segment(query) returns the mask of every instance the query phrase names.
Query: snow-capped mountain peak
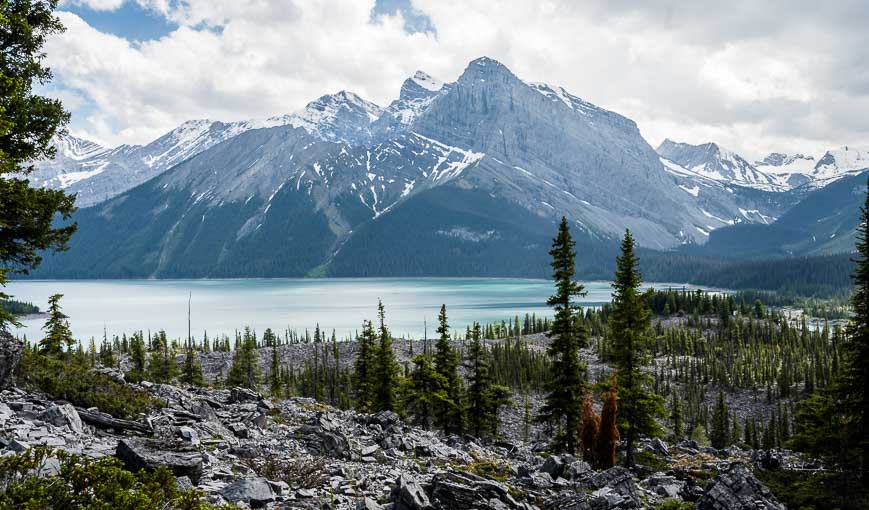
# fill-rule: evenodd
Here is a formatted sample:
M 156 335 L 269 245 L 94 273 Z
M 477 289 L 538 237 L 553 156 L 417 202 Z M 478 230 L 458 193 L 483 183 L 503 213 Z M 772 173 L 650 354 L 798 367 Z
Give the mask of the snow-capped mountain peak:
M 746 160 L 735 152 L 722 147 L 713 142 L 697 145 L 677 142 L 667 139 L 658 147 L 657 152 L 663 157 L 703 177 L 722 182 L 772 191 L 779 191 L 786 188 L 773 176 L 756 168 Z
M 69 135 L 61 135 L 56 138 L 54 143 L 58 157 L 63 157 L 75 161 L 79 161 L 99 156 L 109 150 L 93 142 Z
M 827 151 L 822 158 L 819 159 L 813 170 L 813 176 L 817 179 L 824 179 L 822 180 L 834 179 L 869 168 L 869 150 L 857 148 L 849 146 L 844 146 L 840 148 Z
M 383 108 L 358 96 L 354 93 L 346 91 L 341 91 L 334 94 L 325 95 L 309 103 L 301 110 L 291 115 L 288 124 L 305 129 L 311 134 L 321 139 L 333 141 L 353 141 L 370 137 L 369 125 L 380 117 L 383 113 Z
M 434 92 L 440 91 L 445 86 L 443 82 L 434 78 L 430 75 L 422 71 L 418 70 L 410 79 L 417 85 L 429 91 Z

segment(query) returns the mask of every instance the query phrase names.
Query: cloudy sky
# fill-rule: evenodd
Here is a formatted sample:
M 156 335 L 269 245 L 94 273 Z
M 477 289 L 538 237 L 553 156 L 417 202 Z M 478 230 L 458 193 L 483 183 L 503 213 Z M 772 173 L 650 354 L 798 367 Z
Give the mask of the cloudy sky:
M 50 41 L 46 49 L 55 77 L 47 92 L 63 99 L 73 116 L 70 132 L 109 145 L 147 142 L 187 119 L 239 120 L 293 112 L 322 94 L 347 89 L 384 106 L 396 96 L 403 80 L 419 68 L 445 81 L 455 80 L 470 60 L 485 55 L 501 61 L 522 79 L 559 84 L 575 95 L 634 119 L 649 142 L 655 146 L 666 137 L 694 143 L 716 141 L 753 159 L 774 151 L 822 154 L 825 149 L 844 145 L 869 146 L 869 6 L 864 1 L 731 0 L 726 7 L 720 1 L 528 0 L 62 0 L 58 15 L 68 30 Z

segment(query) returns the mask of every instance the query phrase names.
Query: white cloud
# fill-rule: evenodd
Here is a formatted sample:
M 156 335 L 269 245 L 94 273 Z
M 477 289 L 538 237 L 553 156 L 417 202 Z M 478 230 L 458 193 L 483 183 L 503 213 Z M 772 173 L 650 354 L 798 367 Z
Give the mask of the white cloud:
M 523 79 L 558 83 L 579 96 L 635 119 L 651 144 L 667 137 L 694 142 L 716 140 L 754 159 L 772 150 L 820 152 L 833 145 L 865 143 L 869 138 L 869 78 L 866 72 L 867 10 L 855 1 L 825 7 L 809 2 L 774 1 L 762 9 L 748 0 L 735 1 L 726 11 L 716 2 L 587 2 L 515 0 L 507 4 L 485 0 L 413 0 L 413 9 L 430 17 L 437 33 L 407 33 L 400 13 L 371 20 L 372 0 L 285 1 L 135 0 L 181 27 L 161 39 L 137 43 L 99 32 L 71 13 L 60 14 L 68 32 L 52 40 L 47 48 L 51 66 L 64 84 L 94 106 L 74 124 L 79 131 L 108 143 L 144 142 L 190 118 L 240 119 L 286 113 L 323 94 L 347 88 L 382 105 L 394 98 L 403 80 L 419 68 L 447 81 L 456 78 L 469 60 L 484 54 L 500 60 Z M 75 0 L 109 6 L 114 0 Z

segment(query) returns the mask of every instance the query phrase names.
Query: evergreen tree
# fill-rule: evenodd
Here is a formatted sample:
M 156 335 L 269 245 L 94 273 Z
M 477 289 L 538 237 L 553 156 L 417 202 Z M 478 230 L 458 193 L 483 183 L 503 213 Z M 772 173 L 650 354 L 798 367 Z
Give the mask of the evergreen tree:
M 194 386 L 204 386 L 204 379 L 201 364 L 195 360 L 195 354 L 192 344 L 188 342 L 188 344 L 185 350 L 185 359 L 180 380 L 183 383 Z
M 150 379 L 154 382 L 162 384 L 166 384 L 171 383 L 172 379 L 176 377 L 177 371 L 174 355 L 170 346 L 164 330 L 160 330 L 155 336 L 152 342 L 153 352 L 150 358 L 148 368 Z
M 854 290 L 851 299 L 853 314 L 847 328 L 847 334 L 844 346 L 843 372 L 840 384 L 840 392 L 846 414 L 847 433 L 857 455 L 864 488 L 869 489 L 869 193 L 867 193 L 864 204 L 861 208 L 861 216 L 857 231 L 856 254 L 854 259 L 855 269 L 853 274 Z
M 662 398 L 648 390 L 652 379 L 642 368 L 648 363 L 650 342 L 651 313 L 638 291 L 642 282 L 638 267 L 639 262 L 634 252 L 635 244 L 630 232 L 626 231 L 623 241 L 615 275 L 612 311 L 609 317 L 612 359 L 619 385 L 620 411 L 619 425 L 626 440 L 626 451 L 625 464 L 630 467 L 634 464 L 635 441 L 638 434 L 654 435 L 660 432 L 660 427 L 654 419 L 663 413 Z
M 146 357 L 144 340 L 141 331 L 133 334 L 130 340 L 130 360 L 132 367 L 130 371 L 124 376 L 131 382 L 140 382 L 145 378 L 146 374 L 145 370 L 146 366 Z M 81 351 L 81 344 L 79 344 L 79 351 Z
M 588 344 L 588 333 L 581 321 L 581 308 L 574 303 L 574 297 L 586 295 L 583 286 L 573 280 L 575 273 L 575 243 L 572 239 L 567 219 L 563 217 L 551 249 L 553 275 L 557 292 L 547 300 L 547 304 L 555 309 L 555 316 L 550 334 L 551 341 L 548 352 L 552 360 L 550 379 L 547 384 L 546 401 L 540 412 L 538 419 L 556 427 L 556 433 L 553 439 L 554 448 L 574 454 L 579 442 L 582 395 L 586 382 L 585 368 L 579 360 L 579 349 Z
M 499 410 L 506 402 L 509 396 L 508 390 L 502 386 L 494 385 L 491 378 L 489 358 L 488 353 L 482 341 L 482 334 L 480 324 L 475 322 L 471 335 L 471 342 L 467 349 L 466 368 L 469 374 L 466 401 L 468 408 L 468 428 L 470 433 L 477 437 L 491 437 L 496 435 L 499 427 Z
M 375 371 L 375 378 L 374 411 L 395 411 L 395 398 L 399 367 L 394 354 L 391 335 L 385 323 L 385 310 L 383 304 L 379 301 L 378 306 L 379 332 L 379 344 L 377 348 Z
M 228 374 L 226 384 L 231 387 L 238 386 L 256 390 L 261 375 L 259 366 L 259 362 L 256 350 L 256 338 L 247 326 L 239 343 L 239 347 L 234 354 L 233 361 Z
M 270 343 L 271 347 L 271 359 L 269 377 L 269 386 L 272 397 L 279 398 L 281 395 L 283 386 L 283 382 L 281 376 L 279 359 L 276 340 L 272 339 Z M 267 337 L 264 333 L 264 339 Z M 272 330 L 267 330 L 265 331 L 269 332 Z
M 439 338 L 435 346 L 434 363 L 439 383 L 443 385 L 441 389 L 444 397 L 435 401 L 433 412 L 436 426 L 442 429 L 446 434 L 454 434 L 461 433 L 464 427 L 464 415 L 461 403 L 462 384 L 458 371 L 459 362 L 457 353 L 450 343 L 450 337 L 446 306 L 442 304 L 438 318 L 439 324 L 437 331 Z
M 682 403 L 675 392 L 673 392 L 671 408 L 672 406 L 672 412 L 671 417 L 673 429 L 674 440 L 679 441 L 683 438 L 684 432 L 684 428 L 682 412 Z
M 60 300 L 63 296 L 62 294 L 55 294 L 49 297 L 48 319 L 43 327 L 46 336 L 40 341 L 41 352 L 51 355 L 58 356 L 62 353 L 64 347 L 71 348 L 74 343 L 67 319 L 69 318 L 61 311 Z
M 435 370 L 428 356 L 424 354 L 419 354 L 413 360 L 414 368 L 406 384 L 405 399 L 405 407 L 408 413 L 412 418 L 413 423 L 427 430 L 431 427 L 433 412 L 438 402 L 447 399 L 445 391 L 446 383 Z
M 31 186 L 26 176 L 33 171 L 35 161 L 53 159 L 56 150 L 51 142 L 69 120 L 59 100 L 33 94 L 35 89 L 47 90 L 52 73 L 44 64 L 43 44 L 48 37 L 63 31 L 63 26 L 53 12 L 59 1 L 16 0 L 0 2 L 0 20 L 3 43 L 0 47 L 0 154 L 0 289 L 6 285 L 8 274 L 14 272 L 26 273 L 40 265 L 45 250 L 64 250 L 77 225 L 63 225 L 75 210 L 75 196 L 40 186 Z M 9 323 L 18 324 L 10 313 L 0 307 L 0 330 L 5 331 Z M 10 297 L 0 290 L 0 300 Z M 50 345 L 50 351 L 56 353 L 55 345 Z
M 730 429 L 729 416 L 729 412 L 726 405 L 723 391 L 719 391 L 718 397 L 713 414 L 712 428 L 710 435 L 710 440 L 713 447 L 719 449 L 723 449 L 728 445 Z
M 357 339 L 356 354 L 354 360 L 354 382 L 355 406 L 357 411 L 367 413 L 373 410 L 375 395 L 375 368 L 377 360 L 376 338 L 371 321 L 363 320 L 362 334 Z

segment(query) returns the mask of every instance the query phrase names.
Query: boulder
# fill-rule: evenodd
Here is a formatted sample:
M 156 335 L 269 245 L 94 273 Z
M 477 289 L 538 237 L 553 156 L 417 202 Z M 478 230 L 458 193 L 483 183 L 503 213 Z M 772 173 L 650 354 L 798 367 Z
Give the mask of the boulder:
M 727 510 L 731 509 L 754 510 L 785 510 L 785 506 L 781 504 L 763 484 L 759 482 L 747 466 L 743 464 L 734 463 L 725 471 L 720 473 L 697 502 L 695 506 L 695 510 Z
M 200 454 L 193 452 L 167 451 L 147 441 L 128 438 L 119 441 L 117 447 L 115 456 L 123 462 L 127 470 L 134 472 L 144 469 L 150 471 L 162 466 L 168 467 L 176 477 L 188 476 L 193 483 L 197 484 L 202 474 L 203 460 Z
M 642 508 L 639 489 L 630 471 L 620 466 L 615 466 L 592 476 L 590 480 L 591 486 L 598 489 L 593 494 L 592 505 L 604 504 L 603 508 L 618 508 L 622 509 L 635 508 Z
M 398 479 L 395 487 L 392 491 L 391 496 L 393 504 L 393 510 L 426 510 L 432 508 L 428 497 L 418 482 L 414 479 L 405 474 L 401 474 Z
M 566 465 L 561 456 L 553 455 L 548 457 L 540 468 L 540 471 L 547 473 L 554 479 L 561 477 L 565 469 Z
M 53 404 L 40 414 L 40 419 L 46 422 L 59 427 L 67 427 L 77 434 L 83 434 L 82 422 L 78 413 L 72 405 L 68 404 L 59 405 Z
M 194 428 L 187 426 L 182 426 L 178 428 L 178 434 L 183 441 L 188 444 L 192 446 L 197 446 L 200 444 L 200 440 L 198 434 Z
M 649 451 L 659 456 L 664 457 L 669 456 L 669 447 L 659 438 L 653 438 L 649 443 L 647 447 Z
M 23 342 L 15 338 L 9 332 L 0 329 L 0 389 L 11 386 L 12 380 L 13 372 L 20 359 L 24 345 Z
M 570 480 L 576 480 L 593 471 L 590 465 L 584 461 L 579 460 L 571 463 L 567 466 L 562 475 L 563 478 Z
M 250 389 L 239 387 L 235 387 L 230 390 L 230 402 L 235 403 L 253 402 L 256 403 L 263 400 L 262 396 L 258 393 Z
M 221 495 L 228 501 L 232 503 L 238 503 L 243 502 L 249 504 L 251 508 L 263 508 L 269 503 L 275 500 L 275 495 L 267 479 L 256 477 L 239 478 L 228 485 L 221 491 Z
M 365 497 L 364 499 L 358 502 L 356 506 L 356 510 L 381 510 L 384 508 L 373 499 L 369 497 Z

